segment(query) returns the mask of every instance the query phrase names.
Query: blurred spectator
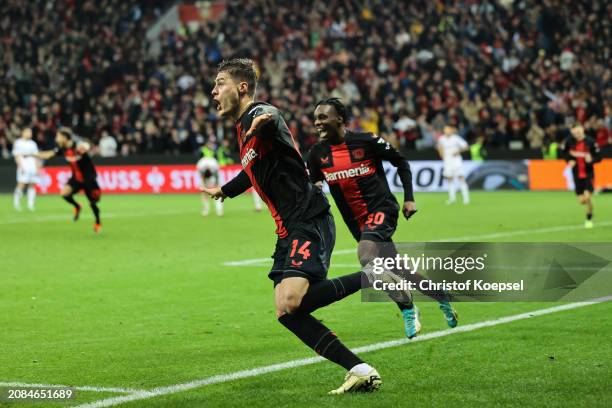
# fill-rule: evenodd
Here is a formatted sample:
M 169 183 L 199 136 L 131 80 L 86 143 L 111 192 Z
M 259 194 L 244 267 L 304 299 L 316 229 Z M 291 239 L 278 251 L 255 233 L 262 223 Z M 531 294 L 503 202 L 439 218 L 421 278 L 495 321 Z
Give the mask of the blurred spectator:
M 531 149 L 540 149 L 542 146 L 544 138 L 544 131 L 539 125 L 536 118 L 536 116 L 533 112 L 531 115 L 531 124 L 527 133 L 527 140 L 529 141 L 529 145 Z
M 102 131 L 102 136 L 99 142 L 99 153 L 101 157 L 113 157 L 117 156 L 117 149 L 118 145 L 116 140 L 106 131 Z
M 353 107 L 354 117 L 350 125 L 397 139 L 404 149 L 427 148 L 446 123 L 457 127 L 459 134 L 472 140 L 483 135 L 485 146 L 504 148 L 519 141 L 533 148 L 552 142 L 574 119 L 590 126 L 588 131 L 602 145 L 610 143 L 612 86 L 611 43 L 612 2 L 604 0 L 543 0 L 436 2 L 422 0 L 389 2 L 385 1 L 313 0 L 305 10 L 301 2 L 289 0 L 247 2 L 228 0 L 226 14 L 218 21 L 207 21 L 194 31 L 186 27 L 161 33 L 159 54 L 145 40 L 146 30 L 172 2 L 168 0 L 54 0 L 7 0 L 0 3 L 0 144 L 10 145 L 24 126 L 33 125 L 36 141 L 43 147 L 51 145 L 56 127 L 66 124 L 99 145 L 104 131 L 116 138 L 118 154 L 195 152 L 211 134 L 235 151 L 234 125 L 218 118 L 209 96 L 219 60 L 246 55 L 257 60 L 260 67 L 259 97 L 281 108 L 303 151 L 317 140 L 310 120 L 314 103 L 325 97 L 338 96 Z M 406 127 L 407 120 L 418 122 L 418 126 Z

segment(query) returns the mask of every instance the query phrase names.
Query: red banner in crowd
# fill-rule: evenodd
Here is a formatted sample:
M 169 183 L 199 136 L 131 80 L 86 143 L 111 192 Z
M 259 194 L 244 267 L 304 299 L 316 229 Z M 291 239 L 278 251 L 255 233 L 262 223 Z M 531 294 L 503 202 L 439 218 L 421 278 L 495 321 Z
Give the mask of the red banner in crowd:
M 200 176 L 195 165 L 143 165 L 109 166 L 96 166 L 98 176 L 97 180 L 103 192 L 111 193 L 196 193 L 201 182 Z M 40 170 L 40 180 L 37 187 L 39 192 L 45 194 L 58 194 L 61 188 L 69 179 L 72 171 L 67 167 L 46 167 Z M 231 179 L 242 170 L 240 165 L 224 166 L 220 171 L 220 183 L 222 184 Z

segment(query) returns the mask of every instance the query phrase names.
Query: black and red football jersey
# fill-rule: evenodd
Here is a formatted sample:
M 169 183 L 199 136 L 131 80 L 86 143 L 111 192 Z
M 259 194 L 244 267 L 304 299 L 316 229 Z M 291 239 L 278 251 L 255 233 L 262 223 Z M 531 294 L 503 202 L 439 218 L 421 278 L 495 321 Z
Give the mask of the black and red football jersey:
M 92 181 L 96 181 L 97 174 L 91 157 L 86 153 L 77 153 L 77 145 L 82 141 L 78 140 L 73 140 L 72 146 L 69 148 L 56 148 L 54 152 L 58 155 L 62 155 L 70 165 L 72 172 L 72 177 L 80 182 Z
M 404 201 L 414 201 L 412 183 L 412 177 L 409 164 L 396 149 L 383 139 L 372 133 L 361 133 L 346 131 L 344 141 L 340 144 L 334 145 L 326 141 L 320 141 L 312 147 L 308 160 L 311 182 L 326 181 L 345 222 L 350 228 L 363 226 L 366 222 L 368 215 L 381 211 L 391 211 L 397 213 L 399 207 L 396 199 L 390 190 L 383 167 L 382 161 L 388 161 L 397 167 L 399 176 L 404 188 Z
M 589 137 L 585 137 L 582 141 L 578 141 L 572 135 L 563 142 L 563 151 L 566 161 L 573 160 L 577 163 L 572 169 L 574 179 L 579 179 L 594 178 L 594 164 L 601 161 L 600 149 L 595 141 Z M 591 162 L 587 163 L 585 157 L 575 157 L 571 156 L 571 152 L 582 153 L 589 153 L 592 159 Z
M 224 194 L 231 198 L 240 194 L 252 186 L 267 205 L 276 223 L 276 233 L 283 239 L 297 222 L 307 220 L 329 211 L 330 206 L 324 194 L 310 182 L 305 164 L 294 139 L 279 111 L 276 107 L 262 102 L 256 102 L 249 107 L 238 120 L 236 126 L 241 162 L 244 171 L 222 187 Z M 272 120 L 254 135 L 246 135 L 254 118 L 263 114 L 272 114 Z

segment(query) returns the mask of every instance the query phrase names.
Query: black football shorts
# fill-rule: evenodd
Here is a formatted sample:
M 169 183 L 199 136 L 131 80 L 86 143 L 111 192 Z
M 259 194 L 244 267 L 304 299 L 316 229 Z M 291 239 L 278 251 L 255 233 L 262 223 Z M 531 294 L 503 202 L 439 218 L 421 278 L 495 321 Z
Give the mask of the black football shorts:
M 394 234 L 397 227 L 398 217 L 397 211 L 387 210 L 383 210 L 368 214 L 360 224 L 360 226 L 355 226 L 355 228 L 351 228 L 351 232 L 356 241 L 367 240 L 375 242 L 391 242 L 393 234 Z
M 274 264 L 268 276 L 273 281 L 275 286 L 285 278 L 292 277 L 304 277 L 312 283 L 326 279 L 330 263 L 331 256 L 335 243 L 335 226 L 333 218 L 328 211 L 316 217 L 296 224 L 288 228 L 289 232 L 288 236 L 277 240 L 275 251 L 273 255 Z
M 75 178 L 71 177 L 67 183 L 72 189 L 73 193 L 77 193 L 82 189 L 90 201 L 97 202 L 101 199 L 101 191 L 99 186 L 96 180 L 89 180 L 79 181 Z
M 587 178 L 576 178 L 575 181 L 575 191 L 576 195 L 581 195 L 586 191 L 593 192 L 593 178 Z

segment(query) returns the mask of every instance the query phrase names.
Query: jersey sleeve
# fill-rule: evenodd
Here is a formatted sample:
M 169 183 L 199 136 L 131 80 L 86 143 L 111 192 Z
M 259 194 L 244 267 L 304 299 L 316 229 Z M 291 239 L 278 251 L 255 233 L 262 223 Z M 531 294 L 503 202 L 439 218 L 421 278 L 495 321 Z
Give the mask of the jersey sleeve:
M 590 148 L 590 152 L 592 159 L 592 164 L 597 163 L 601 161 L 602 159 L 600 150 L 598 145 L 595 141 L 591 140 L 590 143 L 591 143 Z
M 564 159 L 567 162 L 574 159 L 570 154 L 570 151 L 572 147 L 572 141 L 573 137 L 568 137 L 561 143 L 560 148 L 561 153 L 560 158 Z
M 238 175 L 221 187 L 222 192 L 229 198 L 233 198 L 241 194 L 245 191 L 252 186 L 251 182 L 248 176 L 243 169 Z
M 371 151 L 376 158 L 390 162 L 393 166 L 397 168 L 398 175 L 402 184 L 404 191 L 404 201 L 414 201 L 411 169 L 408 162 L 398 151 L 382 138 L 373 134 L 369 146 Z
M 282 133 L 282 129 L 286 127 L 284 120 L 281 115 L 279 110 L 275 107 L 270 105 L 259 105 L 254 108 L 251 114 L 252 118 L 252 121 L 257 117 L 264 114 L 271 114 L 272 116 L 270 121 L 263 125 L 261 129 L 257 132 L 253 135 L 256 137 L 267 139 L 273 138 L 280 135 Z
M 318 183 L 316 182 L 324 181 L 324 177 L 320 167 L 320 158 L 318 152 L 318 150 L 315 145 L 311 150 L 308 156 L 308 160 L 307 165 L 308 168 L 310 181 L 313 183 Z

